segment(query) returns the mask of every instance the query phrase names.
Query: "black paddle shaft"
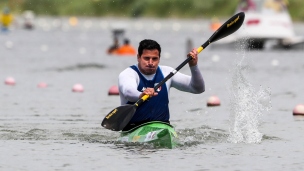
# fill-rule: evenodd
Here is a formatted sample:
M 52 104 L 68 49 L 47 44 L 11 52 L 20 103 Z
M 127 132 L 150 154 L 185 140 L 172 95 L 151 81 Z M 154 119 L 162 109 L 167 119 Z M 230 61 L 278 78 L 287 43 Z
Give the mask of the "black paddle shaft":
M 165 82 L 177 73 L 177 71 L 178 71 L 191 60 L 192 60 L 192 58 L 189 54 L 187 58 L 187 59 L 182 63 L 174 70 L 169 73 L 171 74 L 169 74 L 160 82 L 154 87 L 154 91 L 157 91 L 158 88 L 162 86 Z M 141 99 L 138 100 L 134 105 L 136 108 L 140 106 L 145 100 L 141 98 Z
M 169 79 L 176 74 L 177 70 L 178 71 L 191 60 L 192 60 L 192 57 L 191 56 L 187 56 L 189 57 L 174 70 L 170 72 L 171 73 L 167 75 L 161 82 L 157 84 L 154 88 L 155 91 L 161 86 Z

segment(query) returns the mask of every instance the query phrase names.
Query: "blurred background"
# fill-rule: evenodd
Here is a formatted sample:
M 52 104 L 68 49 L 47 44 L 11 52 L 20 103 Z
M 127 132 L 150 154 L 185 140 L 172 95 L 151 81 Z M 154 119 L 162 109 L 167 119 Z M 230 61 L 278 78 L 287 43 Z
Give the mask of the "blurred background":
M 128 19 L 134 21 L 145 18 L 148 19 L 156 19 L 203 20 L 207 21 L 211 31 L 215 31 L 226 19 L 236 12 L 243 11 L 247 13 L 246 20 L 246 25 L 254 25 L 253 30 L 248 27 L 249 32 L 230 39 L 230 43 L 235 40 L 246 37 L 251 48 L 263 49 L 265 45 L 268 47 L 275 44 L 280 47 L 287 48 L 299 43 L 303 43 L 303 37 L 297 37 L 294 32 L 299 28 L 294 28 L 294 24 L 304 22 L 304 14 L 302 10 L 304 2 L 299 0 L 233 0 L 229 1 L 221 0 L 208 0 L 203 2 L 196 0 L 191 0 L 187 1 L 181 0 L 168 0 L 164 1 L 144 0 L 90 0 L 86 1 L 76 0 L 54 0 L 50 1 L 38 0 L 0 0 L 0 7 L 3 13 L 1 16 L 2 30 L 13 28 L 20 28 L 33 29 L 35 24 L 39 26 L 43 25 L 41 22 L 37 23 L 40 17 L 50 17 L 57 18 L 52 24 L 59 27 L 63 25 L 62 19 L 68 18 L 70 26 L 74 26 L 78 25 L 78 20 L 90 17 L 92 19 L 99 19 L 99 21 L 116 18 L 119 19 Z M 117 43 L 123 44 L 124 34 L 126 26 L 114 20 L 109 22 L 100 23 L 101 27 L 106 27 L 110 25 L 113 33 L 113 47 Z M 97 23 L 88 20 L 85 24 L 88 28 Z M 157 23 L 153 27 L 162 28 L 161 24 Z M 278 25 L 274 27 L 268 27 L 267 25 Z M 272 10 L 275 15 L 268 13 Z M 262 34 L 265 29 L 268 33 Z M 269 43 L 264 40 L 273 40 Z M 274 34 L 274 28 L 278 33 Z M 141 27 L 138 23 L 137 27 Z
M 33 170 L 33 166 L 39 170 L 83 170 L 112 169 L 115 165 L 120 170 L 139 170 L 143 168 L 171 170 L 263 170 L 303 170 L 302 154 L 304 137 L 302 132 L 304 119 L 296 116 L 304 116 L 304 101 L 302 80 L 304 76 L 303 52 L 304 48 L 304 0 L 298 0 L 0 0 L 0 79 L 2 83 L 0 87 L 0 148 L 3 154 L 0 159 L 0 169 L 11 170 Z M 175 68 L 184 60 L 190 49 L 200 47 L 228 18 L 241 11 L 245 12 L 245 20 L 241 28 L 231 35 L 211 44 L 199 56 L 199 67 L 203 74 L 207 90 L 201 94 L 190 94 L 171 89 L 170 102 L 171 122 L 177 130 L 181 144 L 180 150 L 147 150 L 143 148 L 131 147 L 123 148 L 107 142 L 116 140 L 118 133 L 103 129 L 100 124 L 105 115 L 120 104 L 117 82 L 119 73 L 129 66 L 136 63 L 137 46 L 142 39 L 153 39 L 158 41 L 162 47 L 161 64 Z M 219 99 L 213 107 L 208 106 L 208 99 L 215 96 Z M 186 66 L 179 71 L 190 75 L 189 67 Z M 250 143 L 264 143 L 255 145 Z
M 1 0 L 1 7 L 7 6 L 11 8 L 13 12 L 19 13 L 25 10 L 31 10 L 39 15 L 62 16 L 96 16 L 103 17 L 107 16 L 124 17 L 130 17 L 134 18 L 139 17 L 155 17 L 162 18 L 166 17 L 185 18 L 189 18 L 193 17 L 197 18 L 214 16 L 215 14 L 219 16 L 226 16 L 232 13 L 237 5 L 237 1 L 235 0 L 229 2 L 222 0 L 213 1 L 209 0 L 202 3 L 200 1 L 194 0 L 185 1 L 181 0 L 156 1 L 150 0 L 114 0 L 116 1 L 108 0 L 90 0 L 86 1 L 76 0 L 68 0 L 64 1 L 58 0 L 49 1 L 37 0 Z
M 89 0 L 85 1 L 79 0 L 0 0 L 0 8 L 9 7 L 13 13 L 17 15 L 26 10 L 32 10 L 36 15 L 53 16 L 82 16 L 105 17 L 117 17 L 134 18 L 138 17 L 177 18 L 206 18 L 208 19 L 215 16 L 221 18 L 226 18 L 235 12 L 236 8 L 240 2 L 239 0 L 232 0 L 228 1 L 224 0 L 207 0 L 203 1 L 195 0 L 190 0 L 186 1 L 182 0 L 167 0 L 163 1 L 147 0 Z M 304 14 L 302 11 L 302 7 L 304 6 L 304 2 L 300 0 L 283 0 L 288 3 L 288 7 L 291 16 L 294 21 L 304 21 Z

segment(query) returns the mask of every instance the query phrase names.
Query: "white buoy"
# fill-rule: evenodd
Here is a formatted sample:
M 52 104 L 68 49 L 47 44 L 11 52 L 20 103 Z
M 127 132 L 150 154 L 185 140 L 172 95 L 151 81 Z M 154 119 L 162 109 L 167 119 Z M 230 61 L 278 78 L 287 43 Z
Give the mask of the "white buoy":
M 80 84 L 75 84 L 72 89 L 73 92 L 83 92 L 84 90 L 83 86 Z
M 103 21 L 100 23 L 100 27 L 105 30 L 109 27 L 109 25 L 107 21 Z
M 271 65 L 274 66 L 278 66 L 279 65 L 279 61 L 275 59 L 271 61 Z
M 210 96 L 207 101 L 207 106 L 220 106 L 220 99 L 216 96 Z
M 181 24 L 179 23 L 174 23 L 172 26 L 173 31 L 177 31 L 176 32 L 180 30 L 181 28 Z
M 40 47 L 41 51 L 45 52 L 48 51 L 48 46 L 46 45 L 41 45 Z
M 86 48 L 85 47 L 81 47 L 79 50 L 80 55 L 81 54 L 85 54 L 86 52 Z
M 154 29 L 158 31 L 159 30 L 162 28 L 162 24 L 158 22 L 155 22 L 153 25 Z
M 138 30 L 142 30 L 143 28 L 143 24 L 140 22 L 136 22 L 134 26 L 135 29 Z
M 163 55 L 163 57 L 167 59 L 171 58 L 171 54 L 168 52 L 164 52 Z
M 13 42 L 11 41 L 7 41 L 6 40 L 5 45 L 7 49 L 11 49 L 13 46 Z
M 212 58 L 213 63 L 214 62 L 218 62 L 220 59 L 221 58 L 217 55 L 213 55 Z
M 84 23 L 84 27 L 87 29 L 91 28 L 93 25 L 92 21 L 90 20 L 86 20 Z
M 296 105 L 296 106 L 293 110 L 293 115 L 303 115 L 304 117 L 304 105 L 303 104 L 300 104 Z

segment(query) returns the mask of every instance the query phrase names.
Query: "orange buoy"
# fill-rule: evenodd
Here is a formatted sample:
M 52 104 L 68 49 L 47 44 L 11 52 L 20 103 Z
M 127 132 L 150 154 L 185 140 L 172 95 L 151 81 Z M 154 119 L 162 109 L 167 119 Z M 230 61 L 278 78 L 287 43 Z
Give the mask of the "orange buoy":
M 15 79 L 12 77 L 7 77 L 5 80 L 5 84 L 8 85 L 13 85 L 11 86 L 15 85 Z
M 214 31 L 218 30 L 221 26 L 222 25 L 217 17 L 213 17 L 210 25 L 210 29 L 213 31 Z
M 72 89 L 73 92 L 83 92 L 84 90 L 83 86 L 80 84 L 75 84 Z
M 303 104 L 300 104 L 296 105 L 296 106 L 293 110 L 293 115 L 304 115 L 304 105 Z
M 207 101 L 207 106 L 220 106 L 220 101 L 218 97 L 216 96 L 210 96 Z
M 69 24 L 72 26 L 76 26 L 78 24 L 78 20 L 77 17 L 70 17 L 69 20 Z
M 114 85 L 115 86 L 111 86 L 108 92 L 108 95 L 119 95 L 119 91 L 118 86 Z
M 221 26 L 223 24 L 219 23 L 213 23 L 210 25 L 210 29 L 213 31 L 214 31 L 218 30 Z
M 39 88 L 43 88 L 47 87 L 47 84 L 45 82 L 41 82 L 36 86 Z

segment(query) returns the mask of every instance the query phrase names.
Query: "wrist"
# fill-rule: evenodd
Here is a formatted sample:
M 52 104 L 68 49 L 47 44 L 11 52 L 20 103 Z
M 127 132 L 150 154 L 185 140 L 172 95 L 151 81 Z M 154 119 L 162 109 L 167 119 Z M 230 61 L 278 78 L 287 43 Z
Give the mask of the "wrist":
M 197 66 L 197 63 L 192 63 L 194 64 L 189 63 L 189 67 L 192 67 Z

